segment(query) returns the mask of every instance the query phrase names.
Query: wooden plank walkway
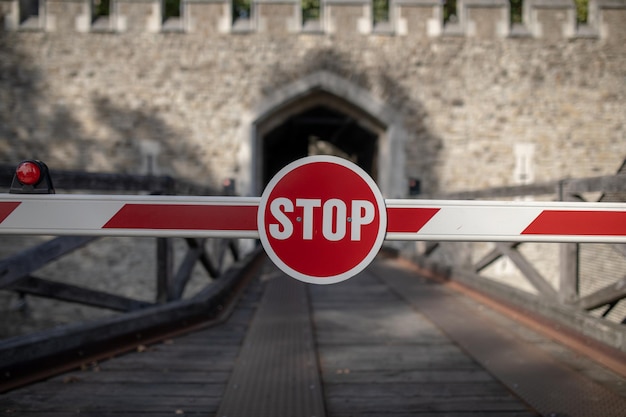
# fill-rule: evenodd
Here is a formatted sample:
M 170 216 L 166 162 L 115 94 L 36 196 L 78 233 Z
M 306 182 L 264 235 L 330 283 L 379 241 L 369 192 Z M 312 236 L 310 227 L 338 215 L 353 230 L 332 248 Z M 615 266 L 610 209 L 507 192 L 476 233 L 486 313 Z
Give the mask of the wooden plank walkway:
M 320 286 L 301 284 L 286 277 L 268 264 L 240 300 L 231 317 L 224 323 L 96 364 L 86 364 L 84 368 L 0 396 L 0 414 L 15 416 L 117 415 L 148 416 L 194 415 L 235 417 L 240 416 L 282 417 L 313 416 L 469 417 L 473 416 L 524 417 L 546 415 L 575 417 L 577 411 L 547 410 L 544 398 L 538 403 L 512 383 L 520 364 L 507 368 L 507 355 L 491 363 L 497 352 L 480 352 L 483 334 L 488 344 L 510 342 L 515 350 L 530 351 L 539 362 L 533 370 L 536 376 L 558 369 L 557 377 L 571 375 L 605 403 L 596 401 L 598 416 L 626 416 L 626 385 L 620 377 L 515 324 L 460 294 L 421 278 L 389 261 L 378 261 L 359 276 L 339 284 Z M 275 395 L 274 389 L 293 390 L 293 395 Z M 272 340 L 295 342 L 283 344 L 272 350 Z M 450 306 L 452 310 L 437 310 L 439 305 Z M 549 387 L 552 391 L 558 394 L 561 387 Z M 249 385 L 240 390 L 240 381 Z M 563 390 L 571 389 L 563 380 Z M 475 332 L 477 323 L 484 327 Z M 526 384 L 522 377 L 517 386 Z
M 405 302 L 376 276 L 369 271 L 356 278 L 337 285 L 310 288 L 318 339 L 318 346 L 329 416 L 369 415 L 374 416 L 502 416 L 530 416 L 537 415 L 484 370 L 431 322 Z
M 91 416 L 115 415 L 120 416 L 146 416 L 155 417 L 179 415 L 211 415 L 216 412 L 250 322 L 262 293 L 260 282 L 256 280 L 242 297 L 232 315 L 225 323 L 155 345 L 138 348 L 136 352 L 98 363 L 85 364 L 82 370 L 77 370 L 28 387 L 0 395 L 0 412 L 10 416 L 65 416 L 77 414 Z

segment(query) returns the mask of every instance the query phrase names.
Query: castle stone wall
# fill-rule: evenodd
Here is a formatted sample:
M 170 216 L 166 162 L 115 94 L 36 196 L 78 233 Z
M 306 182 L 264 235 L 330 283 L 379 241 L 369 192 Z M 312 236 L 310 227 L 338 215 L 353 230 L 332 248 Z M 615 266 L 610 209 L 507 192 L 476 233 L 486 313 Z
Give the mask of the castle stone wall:
M 155 173 L 175 175 L 218 186 L 224 178 L 236 177 L 240 184 L 249 184 L 256 171 L 247 165 L 255 163 L 255 115 L 274 92 L 313 74 L 328 73 L 345 83 L 349 91 L 364 91 L 395 115 L 385 134 L 395 145 L 387 151 L 393 185 L 384 190 L 388 197 L 403 197 L 406 178 L 420 178 L 425 194 L 517 183 L 515 147 L 533 146 L 533 160 L 529 163 L 536 181 L 614 173 L 626 156 L 626 55 L 623 19 L 626 12 L 626 1 L 592 1 L 588 28 L 570 27 L 569 5 L 549 9 L 534 1 L 536 14 L 527 23 L 527 36 L 512 36 L 502 21 L 503 2 L 459 1 L 470 13 L 461 14 L 461 35 L 449 36 L 436 2 L 419 0 L 392 1 L 395 34 L 377 34 L 358 19 L 369 18 L 362 8 L 369 2 L 333 2 L 334 11 L 349 9 L 340 28 L 351 28 L 352 35 L 328 32 L 325 23 L 319 33 L 296 32 L 288 22 L 293 16 L 293 3 L 267 2 L 255 10 L 249 34 L 231 33 L 229 3 L 196 0 L 185 2 L 184 32 L 159 32 L 162 19 L 159 2 L 117 0 L 111 32 L 81 32 L 80 3 L 55 0 L 54 16 L 68 16 L 42 31 L 8 30 L 0 33 L 0 163 L 12 163 L 31 156 L 47 161 L 51 167 L 134 173 L 145 170 L 147 152 L 156 157 Z M 16 2 L 0 1 L 7 22 Z M 239 189 L 243 194 L 258 193 L 258 189 Z M 59 8 L 67 3 L 69 15 Z M 540 22 L 542 31 L 531 28 Z

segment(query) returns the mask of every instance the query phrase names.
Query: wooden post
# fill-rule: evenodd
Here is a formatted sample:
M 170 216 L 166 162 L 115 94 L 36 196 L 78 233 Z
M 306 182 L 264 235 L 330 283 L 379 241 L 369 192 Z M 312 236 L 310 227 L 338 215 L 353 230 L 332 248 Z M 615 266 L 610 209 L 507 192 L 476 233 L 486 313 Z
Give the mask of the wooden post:
M 578 292 L 579 276 L 579 244 L 575 243 L 565 243 L 560 245 L 560 274 L 559 297 L 560 302 L 568 304 L 576 302 L 579 296 Z
M 173 238 L 157 238 L 157 246 L 156 250 L 157 262 L 157 303 L 164 303 L 171 301 L 175 298 L 174 277 L 174 263 L 173 242 Z
M 575 303 L 579 297 L 579 243 L 564 243 L 560 245 L 560 269 L 559 292 L 559 301 L 563 304 L 568 304 Z M 566 180 L 559 183 L 558 195 L 560 201 L 570 201 L 575 200 L 569 191 Z

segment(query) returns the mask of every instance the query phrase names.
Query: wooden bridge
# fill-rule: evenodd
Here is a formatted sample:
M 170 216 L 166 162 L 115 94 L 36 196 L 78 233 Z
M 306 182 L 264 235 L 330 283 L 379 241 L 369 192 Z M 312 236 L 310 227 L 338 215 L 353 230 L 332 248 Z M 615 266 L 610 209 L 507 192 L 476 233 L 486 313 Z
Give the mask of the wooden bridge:
M 233 241 L 225 240 L 210 254 L 204 240 L 186 239 L 188 251 L 175 269 L 170 239 L 158 239 L 157 299 L 152 304 L 35 277 L 38 267 L 91 242 L 86 238 L 63 238 L 51 241 L 2 261 L 0 281 L 6 290 L 98 306 L 122 312 L 112 318 L 25 335 L 0 342 L 1 386 L 0 413 L 15 416 L 117 415 L 302 416 L 512 416 L 626 416 L 626 354 L 594 338 L 599 330 L 583 332 L 594 321 L 615 339 L 624 334 L 623 326 L 589 315 L 578 329 L 573 323 L 585 309 L 603 302 L 610 310 L 626 295 L 618 284 L 583 297 L 574 290 L 576 301 L 550 310 L 545 299 L 530 301 L 515 292 L 498 291 L 499 285 L 483 285 L 477 273 L 484 259 L 469 270 L 442 268 L 426 257 L 437 250 L 432 244 L 411 262 L 386 249 L 365 271 L 345 282 L 326 286 L 308 285 L 284 276 L 259 249 L 240 259 Z M 200 264 L 214 280 L 191 298 L 181 297 L 194 264 Z M 155 179 L 125 179 L 124 188 L 169 192 Z M 515 245 L 500 245 L 486 257 L 493 259 L 504 254 L 524 265 Z M 88 189 L 106 188 L 121 178 L 80 177 Z M 622 176 L 616 180 L 596 181 L 599 186 L 623 192 Z M 238 261 L 229 267 L 222 261 L 229 250 Z M 212 191 L 186 188 L 184 193 Z M 72 176 L 68 173 L 60 173 L 59 182 Z M 556 320 L 574 308 L 568 319 Z M 562 256 L 571 256 L 571 248 Z

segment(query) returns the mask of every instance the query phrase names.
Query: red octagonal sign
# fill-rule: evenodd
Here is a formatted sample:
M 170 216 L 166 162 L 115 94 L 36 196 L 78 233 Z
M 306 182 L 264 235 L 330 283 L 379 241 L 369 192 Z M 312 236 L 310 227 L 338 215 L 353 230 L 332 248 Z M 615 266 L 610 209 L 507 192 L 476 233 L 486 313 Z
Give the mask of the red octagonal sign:
M 298 160 L 283 168 L 270 182 L 262 195 L 258 211 L 258 225 L 261 242 L 268 255 L 279 268 L 289 275 L 304 282 L 323 284 L 340 282 L 353 276 L 364 269 L 376 256 L 385 238 L 387 220 L 384 199 L 372 178 L 358 166 L 341 158 L 329 156 L 314 156 Z

